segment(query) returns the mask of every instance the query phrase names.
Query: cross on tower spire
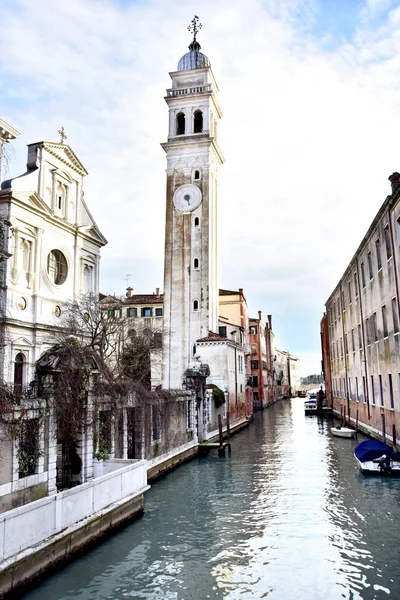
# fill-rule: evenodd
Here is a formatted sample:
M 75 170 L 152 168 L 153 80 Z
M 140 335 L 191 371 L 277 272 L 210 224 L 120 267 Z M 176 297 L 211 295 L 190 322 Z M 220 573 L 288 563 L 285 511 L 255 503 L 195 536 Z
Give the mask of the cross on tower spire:
M 199 21 L 199 17 L 195 15 L 187 29 L 188 29 L 189 32 L 193 33 L 194 36 L 193 41 L 194 43 L 196 40 L 196 36 L 198 32 L 202 27 L 202 25 Z
M 60 141 L 63 145 L 65 139 L 67 139 L 67 137 L 65 133 L 64 127 L 62 125 L 61 129 L 58 130 L 58 134 L 60 135 Z

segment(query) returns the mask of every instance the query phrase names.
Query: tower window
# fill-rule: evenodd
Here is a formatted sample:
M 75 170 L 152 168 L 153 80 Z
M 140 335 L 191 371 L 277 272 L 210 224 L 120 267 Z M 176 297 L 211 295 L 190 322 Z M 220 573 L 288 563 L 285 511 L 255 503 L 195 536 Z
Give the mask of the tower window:
M 194 258 L 193 264 L 193 268 L 195 269 L 199 269 L 199 260 L 198 258 Z
M 195 217 L 194 222 L 194 226 L 197 227 L 199 226 L 200 222 L 199 217 Z
M 195 180 L 199 180 L 200 178 L 200 174 L 199 170 L 195 170 L 194 177 Z
M 194 127 L 193 129 L 194 133 L 201 133 L 203 130 L 203 115 L 202 111 L 199 110 L 194 113 Z
M 177 114 L 176 119 L 176 135 L 183 135 L 185 132 L 185 116 L 183 112 Z
M 193 311 L 198 311 L 199 309 L 199 304 L 198 300 L 194 300 L 193 303 Z

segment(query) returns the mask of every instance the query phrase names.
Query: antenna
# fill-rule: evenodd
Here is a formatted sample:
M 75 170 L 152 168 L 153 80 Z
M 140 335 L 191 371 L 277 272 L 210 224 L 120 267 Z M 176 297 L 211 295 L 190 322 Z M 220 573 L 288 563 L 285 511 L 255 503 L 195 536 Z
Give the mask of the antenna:
M 126 274 L 125 280 L 126 282 L 126 287 L 129 287 L 130 281 L 130 277 L 131 279 L 132 274 Z

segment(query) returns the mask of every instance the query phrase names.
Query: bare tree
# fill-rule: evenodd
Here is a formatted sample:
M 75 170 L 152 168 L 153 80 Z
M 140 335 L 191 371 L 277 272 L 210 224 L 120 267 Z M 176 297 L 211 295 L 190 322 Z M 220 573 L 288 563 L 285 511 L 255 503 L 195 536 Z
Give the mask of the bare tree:
M 7 143 L 0 141 L 0 183 L 9 175 L 10 171 L 10 165 L 15 153 L 13 146 Z
M 90 350 L 95 357 L 100 370 L 107 379 L 118 378 L 118 363 L 124 339 L 125 329 L 123 320 L 101 308 L 98 298 L 93 294 L 86 294 L 79 299 L 63 304 L 59 327 L 51 333 L 51 338 L 57 346 L 63 345 L 71 339 L 75 340 L 75 346 L 84 351 Z

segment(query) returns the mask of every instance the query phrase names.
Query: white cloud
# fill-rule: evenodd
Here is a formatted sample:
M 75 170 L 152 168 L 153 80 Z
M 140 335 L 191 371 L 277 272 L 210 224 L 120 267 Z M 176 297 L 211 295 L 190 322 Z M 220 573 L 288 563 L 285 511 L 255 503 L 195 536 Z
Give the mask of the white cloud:
M 315 32 L 307 34 L 316 12 L 324 7 L 315 1 L 205 0 L 200 4 L 184 0 L 128 2 L 81 0 L 45 0 L 32 7 L 28 0 L 6 1 L 2 14 L 2 27 L 0 80 L 3 93 L 3 117 L 24 134 L 14 143 L 19 159 L 14 175 L 25 163 L 25 144 L 42 139 L 57 139 L 56 131 L 64 124 L 71 145 L 89 171 L 85 194 L 91 210 L 109 242 L 102 259 L 102 290 L 123 293 L 126 273 L 132 273 L 131 284 L 139 293 L 162 287 L 165 198 L 165 156 L 159 144 L 167 138 L 167 112 L 163 97 L 169 82 L 168 71 L 173 70 L 191 40 L 185 26 L 198 11 L 204 26 L 198 38 L 210 60 L 221 91 L 220 97 L 224 118 L 220 128 L 220 142 L 227 161 L 221 171 L 220 202 L 220 287 L 243 287 L 252 313 L 276 314 L 277 333 L 285 349 L 318 353 L 320 316 L 325 302 L 390 189 L 387 176 L 400 168 L 397 145 L 400 123 L 400 37 L 397 26 L 399 10 L 394 9 L 374 28 L 373 21 L 364 19 L 349 42 L 328 52 Z M 386 8 L 383 3 L 369 2 L 362 7 L 360 14 Z M 309 337 L 304 329 L 299 338 L 299 322 L 309 324 Z

